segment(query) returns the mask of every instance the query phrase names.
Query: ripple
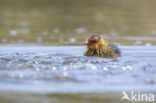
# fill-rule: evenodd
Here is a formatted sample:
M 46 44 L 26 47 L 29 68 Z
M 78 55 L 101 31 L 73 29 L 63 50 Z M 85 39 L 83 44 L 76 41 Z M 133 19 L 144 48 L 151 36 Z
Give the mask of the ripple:
M 138 87 L 137 83 L 143 86 L 148 85 L 155 85 L 156 83 L 155 79 L 156 71 L 155 69 L 156 65 L 156 60 L 155 58 L 156 54 L 148 54 L 148 56 L 143 53 L 123 53 L 121 58 L 115 60 L 102 58 L 90 57 L 86 57 L 78 54 L 74 55 L 72 54 L 73 47 L 68 48 L 67 52 L 61 52 L 65 50 L 63 50 L 56 48 L 47 47 L 49 48 L 42 47 L 36 48 L 22 48 L 15 47 L 17 48 L 0 48 L 1 51 L 0 56 L 0 81 L 2 84 L 11 83 L 19 84 L 28 87 L 25 85 L 36 85 L 41 88 L 44 85 L 50 85 L 51 90 L 54 84 L 56 86 L 58 85 L 65 89 L 62 85 L 68 85 L 72 87 L 76 87 L 80 90 L 85 86 L 89 87 L 89 86 L 94 84 L 100 86 L 99 88 L 103 89 L 103 87 L 112 86 L 121 86 L 126 85 L 128 86 L 130 85 Z M 96 86 L 91 86 L 90 89 L 96 88 Z M 77 87 L 78 84 L 82 86 Z

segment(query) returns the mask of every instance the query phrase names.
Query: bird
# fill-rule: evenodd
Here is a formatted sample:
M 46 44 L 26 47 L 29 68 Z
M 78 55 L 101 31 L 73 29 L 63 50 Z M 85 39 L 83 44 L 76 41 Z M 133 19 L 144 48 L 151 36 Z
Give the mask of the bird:
M 104 39 L 97 35 L 94 35 L 90 37 L 85 43 L 85 44 L 87 47 L 87 49 L 85 53 L 84 52 L 84 56 L 100 57 L 101 58 L 116 58 L 121 56 L 121 55 L 120 51 L 116 45 L 109 45 Z

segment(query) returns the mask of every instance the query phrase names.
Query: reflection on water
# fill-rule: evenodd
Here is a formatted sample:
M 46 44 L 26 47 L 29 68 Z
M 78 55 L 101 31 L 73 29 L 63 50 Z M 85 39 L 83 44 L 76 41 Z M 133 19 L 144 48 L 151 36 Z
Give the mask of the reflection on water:
M 70 44 L 82 44 L 85 39 L 89 36 L 93 34 L 100 34 L 105 37 L 105 36 L 109 37 L 105 39 L 107 39 L 111 42 L 140 45 L 140 43 L 136 43 L 137 41 L 141 41 L 141 44 L 148 43 L 155 44 L 156 36 L 156 23 L 155 5 L 156 1 L 154 0 L 149 1 L 145 0 L 85 0 L 77 0 L 79 1 L 71 0 L 32 0 L 34 1 L 26 0 L 12 0 L 14 1 L 6 0 L 2 0 L 0 4 L 0 37 L 1 35 L 0 42 L 3 43 L 20 43 L 18 44 L 27 43 L 52 44 L 63 44 L 61 45 Z M 125 37 L 131 37 L 135 39 L 129 39 L 129 38 L 125 40 Z M 143 40 L 137 37 L 143 37 Z

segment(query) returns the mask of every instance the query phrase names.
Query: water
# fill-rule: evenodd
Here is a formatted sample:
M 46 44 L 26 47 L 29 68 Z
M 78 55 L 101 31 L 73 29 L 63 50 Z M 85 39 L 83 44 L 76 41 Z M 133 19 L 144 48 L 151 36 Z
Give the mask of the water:
M 89 102 L 94 98 L 99 99 L 99 102 L 102 103 L 105 101 L 109 103 L 116 101 L 120 102 L 121 91 L 135 91 L 150 92 L 148 91 L 156 92 L 156 46 L 119 46 L 122 53 L 122 57 L 116 60 L 101 58 L 91 57 L 87 57 L 83 56 L 84 50 L 85 52 L 85 47 L 81 46 L 57 46 L 59 47 L 51 46 L 52 47 L 38 46 L 33 47 L 27 46 L 1 46 L 0 49 L 0 91 L 1 91 L 0 95 L 1 101 L 9 103 L 9 99 L 16 103 L 23 101 L 23 103 L 27 102 L 31 102 L 35 103 L 40 101 L 40 103 L 47 101 L 51 102 L 53 101 L 58 102 L 57 103 L 65 101 L 68 102 L 77 103 L 76 101 L 81 99 L 81 102 Z M 71 99 L 68 97 L 74 97 Z M 63 97 L 65 99 L 59 99 Z M 21 97 L 21 99 L 17 98 Z M 97 100 L 94 101 L 97 102 Z M 56 101 L 55 100 L 60 100 Z
M 0 103 L 77 103 L 120 103 L 121 101 L 122 91 L 137 91 L 156 94 L 156 46 L 151 46 L 156 44 L 156 25 L 155 0 L 148 1 L 144 0 L 70 0 L 1 0 L 0 7 Z M 122 57 L 115 60 L 110 59 L 87 57 L 83 56 L 86 47 L 74 45 L 83 45 L 85 40 L 92 35 L 99 35 L 110 43 L 129 45 L 136 45 L 134 46 L 119 46 L 122 53 Z M 50 45 L 69 45 L 67 46 L 60 46 L 58 47 Z M 12 44 L 16 45 L 18 46 L 8 46 Z M 45 45 L 43 46 L 35 46 L 37 45 Z M 32 46 L 27 46 L 28 43 Z
M 0 43 L 5 44 L 14 44 L 12 43 L 18 44 L 33 43 L 59 45 L 78 45 L 83 44 L 86 38 L 96 34 L 102 36 L 110 42 L 114 43 L 115 42 L 122 44 L 137 44 L 136 41 L 142 41 L 138 44 L 142 44 L 151 43 L 152 45 L 156 45 L 156 19 L 155 7 L 156 1 L 154 0 L 149 1 L 147 0 L 87 0 L 77 0 L 79 1 L 71 0 L 21 0 L 16 0 L 12 1 L 8 0 L 1 0 L 0 7 Z

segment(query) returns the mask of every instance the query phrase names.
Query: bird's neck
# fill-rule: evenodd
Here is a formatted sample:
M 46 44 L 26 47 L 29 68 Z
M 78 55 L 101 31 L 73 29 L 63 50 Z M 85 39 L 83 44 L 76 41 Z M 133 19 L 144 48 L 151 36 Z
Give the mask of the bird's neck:
M 98 52 L 99 49 L 103 50 L 107 50 L 108 46 L 107 42 L 101 38 L 96 44 L 90 45 L 87 46 L 88 50 L 93 51 L 97 50 Z

